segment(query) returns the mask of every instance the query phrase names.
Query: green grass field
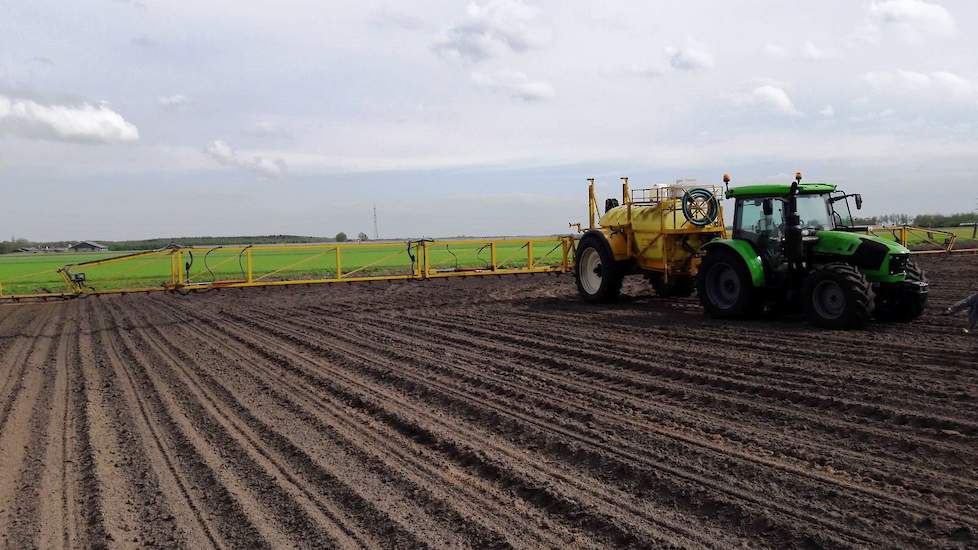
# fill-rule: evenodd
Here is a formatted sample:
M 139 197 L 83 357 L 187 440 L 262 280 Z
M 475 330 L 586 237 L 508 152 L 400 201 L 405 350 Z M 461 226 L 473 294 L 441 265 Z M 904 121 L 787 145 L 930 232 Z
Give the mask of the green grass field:
M 75 254 L 61 253 L 0 255 L 0 289 L 4 295 L 67 291 L 66 286 L 56 271 L 64 265 L 119 256 L 125 252 Z M 271 250 L 253 249 L 254 277 L 262 281 L 336 277 L 335 252 L 330 244 L 318 249 Z M 84 273 L 90 285 L 97 290 L 159 287 L 170 281 L 170 256 L 159 255 L 100 266 L 76 268 L 73 273 Z M 344 248 L 341 257 L 342 274 L 355 276 L 411 274 L 412 261 L 407 252 L 405 243 L 378 243 L 367 246 Z M 236 251 L 203 248 L 195 249 L 190 274 L 190 281 L 207 282 L 217 280 L 244 279 L 245 259 Z M 488 241 L 471 240 L 462 245 L 447 246 L 437 242 L 431 244 L 429 262 L 433 269 L 483 268 L 490 264 L 489 249 L 483 247 Z M 504 267 L 524 267 L 528 264 L 524 243 L 506 243 L 497 246 L 497 263 Z M 539 265 L 559 265 L 563 256 L 557 240 L 534 242 L 534 264 Z M 959 243 L 972 240 L 972 228 L 955 227 L 946 229 L 957 234 Z M 909 235 L 910 246 L 925 243 L 926 234 L 914 232 Z M 877 235 L 893 240 L 892 231 L 878 230 Z M 935 241 L 942 242 L 943 236 L 935 233 Z
M 42 254 L 12 254 L 0 256 L 0 283 L 4 295 L 67 291 L 66 287 L 57 270 L 65 265 L 120 256 L 127 253 L 105 253 L 73 254 L 54 253 Z M 319 248 L 274 250 L 252 249 L 254 279 L 270 281 L 336 277 L 336 256 L 333 245 L 324 245 Z M 89 285 L 97 290 L 107 290 L 123 288 L 156 288 L 170 281 L 171 259 L 169 255 L 154 255 L 98 266 L 82 266 L 72 269 L 72 273 L 84 273 Z M 343 276 L 406 275 L 412 273 L 412 262 L 405 243 L 380 243 L 364 246 L 342 247 L 341 264 Z M 245 278 L 246 258 L 238 252 L 216 249 L 194 249 L 189 279 L 196 282 Z M 447 245 L 436 242 L 430 244 L 429 263 L 432 269 L 483 268 L 490 264 L 490 249 L 484 245 L 489 241 L 469 241 L 464 244 Z M 524 243 L 506 243 L 497 245 L 497 266 L 514 268 L 527 266 L 527 252 Z M 557 239 L 534 241 L 534 265 L 559 265 L 562 259 L 562 251 Z M 184 262 L 189 261 L 189 255 L 184 254 Z
M 950 228 L 938 228 L 939 230 L 951 232 L 957 235 L 957 242 L 962 243 L 966 241 L 973 241 L 973 229 L 970 227 L 952 227 Z M 927 238 L 926 231 L 913 231 L 908 234 L 908 244 L 912 246 L 925 244 Z M 880 237 L 891 240 L 895 240 L 893 230 L 885 229 L 880 229 L 875 232 Z M 932 234 L 932 240 L 941 243 L 945 240 L 945 235 L 937 233 Z

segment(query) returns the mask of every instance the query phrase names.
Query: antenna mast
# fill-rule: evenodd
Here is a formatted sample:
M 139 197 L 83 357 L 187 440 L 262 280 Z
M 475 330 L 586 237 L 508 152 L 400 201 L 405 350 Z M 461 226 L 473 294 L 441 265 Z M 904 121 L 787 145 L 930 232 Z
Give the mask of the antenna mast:
M 378 222 L 377 219 L 376 202 L 373 205 L 373 230 L 374 228 L 373 234 L 374 240 L 379 240 Z

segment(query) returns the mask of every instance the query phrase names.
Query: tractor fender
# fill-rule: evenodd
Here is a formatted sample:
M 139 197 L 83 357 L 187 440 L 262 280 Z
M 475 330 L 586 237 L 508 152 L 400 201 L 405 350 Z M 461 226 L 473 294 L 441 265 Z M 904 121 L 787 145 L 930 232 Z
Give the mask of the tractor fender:
M 753 286 L 759 288 L 765 286 L 765 277 L 763 263 L 762 259 L 750 243 L 746 241 L 738 239 L 719 239 L 708 242 L 700 248 L 706 251 L 710 249 L 723 246 L 732 249 L 743 259 L 750 274 Z

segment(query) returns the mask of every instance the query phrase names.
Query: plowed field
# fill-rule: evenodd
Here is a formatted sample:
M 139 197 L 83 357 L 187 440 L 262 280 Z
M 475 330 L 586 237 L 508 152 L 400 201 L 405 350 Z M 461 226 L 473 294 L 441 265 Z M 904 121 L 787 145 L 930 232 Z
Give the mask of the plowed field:
M 425 547 L 967 547 L 978 543 L 978 336 L 959 333 L 964 320 L 936 314 L 978 282 L 978 256 L 921 259 L 932 280 L 931 311 L 912 325 L 875 325 L 861 332 L 816 332 L 795 319 L 733 323 L 705 319 L 694 299 L 665 300 L 652 297 L 640 280 L 626 284 L 630 299 L 614 306 L 587 306 L 577 301 L 571 277 L 510 278 L 218 292 L 195 296 L 141 295 L 0 307 L 0 541 L 8 548 L 154 547 L 221 548 Z

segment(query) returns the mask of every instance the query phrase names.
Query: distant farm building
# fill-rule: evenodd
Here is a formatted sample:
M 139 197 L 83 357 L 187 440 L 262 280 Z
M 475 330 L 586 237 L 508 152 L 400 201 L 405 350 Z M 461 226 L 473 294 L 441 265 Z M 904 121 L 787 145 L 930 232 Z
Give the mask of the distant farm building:
M 88 241 L 82 241 L 69 246 L 68 250 L 75 252 L 104 252 L 109 250 L 106 246 L 96 242 Z

